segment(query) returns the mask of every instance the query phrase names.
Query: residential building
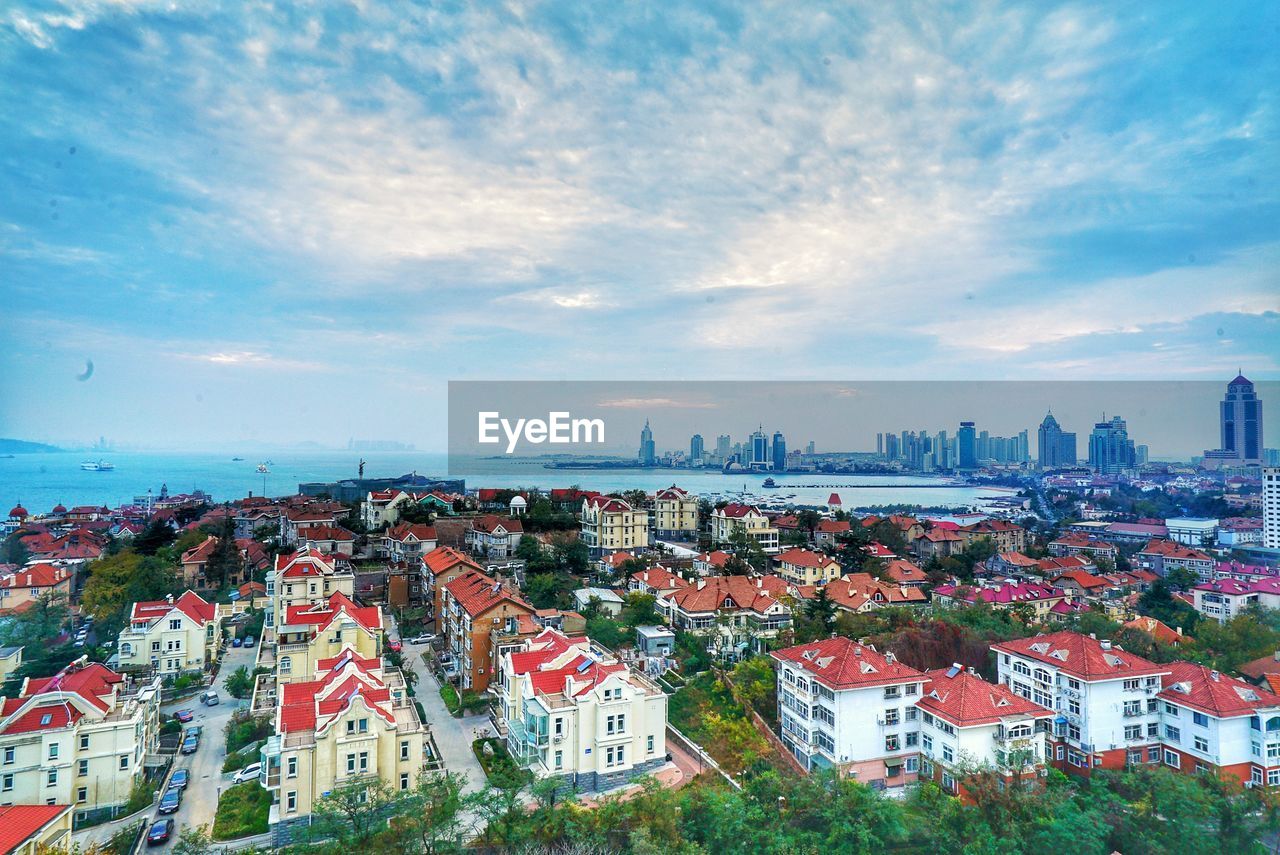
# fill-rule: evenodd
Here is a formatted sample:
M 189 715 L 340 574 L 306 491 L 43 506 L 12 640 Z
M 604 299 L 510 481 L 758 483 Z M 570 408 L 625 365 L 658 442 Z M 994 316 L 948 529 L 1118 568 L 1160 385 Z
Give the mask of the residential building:
M 1192 591 L 1194 600 L 1193 604 L 1197 611 L 1222 623 L 1238 615 L 1246 608 L 1253 605 L 1268 609 L 1280 609 L 1280 577 L 1271 577 L 1244 582 L 1228 578 L 1218 579 L 1195 586 Z
M 917 706 L 928 677 L 895 659 L 893 654 L 838 636 L 771 652 L 777 666 L 777 689 L 780 736 L 784 745 L 806 769 L 834 769 L 876 789 L 900 787 L 917 779 L 919 758 L 919 727 Z
M 19 613 L 29 608 L 42 598 L 48 596 L 61 598 L 64 603 L 69 601 L 73 582 L 73 573 L 66 567 L 45 562 L 41 562 L 22 567 L 0 577 L 0 615 Z
M 1017 694 L 1058 713 L 1052 741 L 1054 765 L 1063 770 L 1088 776 L 1094 768 L 1121 769 L 1135 756 L 1158 757 L 1160 738 L 1160 710 L 1157 698 L 1163 677 L 1172 673 L 1169 666 L 1161 666 L 1126 651 L 1110 642 L 1073 632 L 1066 631 L 994 644 L 999 680 Z
M 713 551 L 699 554 L 693 561 L 693 570 L 696 575 L 705 576 L 722 575 L 732 554 L 721 550 L 713 550 Z
M 623 499 L 609 496 L 592 496 L 583 500 L 580 518 L 581 529 L 580 538 L 589 548 L 593 557 L 621 550 L 630 551 L 646 549 L 649 544 L 648 513 L 642 509 L 635 509 Z
M 395 525 L 399 520 L 401 509 L 414 503 L 414 497 L 408 492 L 396 488 L 369 492 L 360 507 L 361 519 L 368 531 L 376 531 L 385 526 Z
M 819 547 L 835 545 L 839 536 L 850 534 L 851 526 L 848 520 L 840 520 L 822 519 L 813 531 L 813 540 L 815 545 Z
M 437 531 L 433 526 L 422 524 L 398 523 L 387 530 L 382 537 L 381 546 L 382 554 L 392 562 L 415 562 L 437 547 L 438 538 Z
M 341 526 L 320 524 L 298 528 L 298 542 L 305 548 L 314 548 L 326 554 L 343 556 L 349 558 L 354 555 L 356 538 L 353 532 Z
M 443 618 L 444 588 L 455 579 L 468 572 L 482 570 L 480 566 L 464 553 L 449 547 L 438 547 L 425 555 L 422 563 L 425 579 L 422 587 L 431 600 L 431 614 L 437 621 L 437 631 L 443 631 Z
M 616 618 L 621 614 L 626 602 L 619 594 L 611 589 L 594 587 L 578 588 L 572 592 L 575 610 L 586 613 L 593 605 L 599 613 Z
M 73 819 L 72 805 L 51 803 L 35 804 L 7 804 L 0 807 L 0 855 L 40 855 L 44 853 L 70 851 Z
M 981 601 L 996 609 L 1024 609 L 1029 611 L 1038 622 L 1051 618 L 1054 608 L 1071 599 L 1066 591 L 1051 585 L 1035 582 L 1007 582 L 981 586 L 949 584 L 936 586 L 932 592 L 933 602 L 938 606 L 949 608 L 971 605 Z
M 1079 533 L 1069 533 L 1051 542 L 1047 547 L 1052 556 L 1061 557 L 1077 555 L 1082 553 L 1089 556 L 1094 560 L 1103 559 L 1114 564 L 1119 555 L 1119 549 L 1110 542 L 1093 538 L 1087 535 Z
M 1263 546 L 1268 549 L 1280 549 L 1280 468 L 1274 467 L 1263 468 L 1262 480 L 1263 484 L 1262 499 L 1263 523 L 1263 534 L 1262 538 Z
M 656 565 L 648 569 L 631 574 L 627 581 L 627 591 L 632 592 L 650 594 L 656 597 L 665 597 L 678 590 L 689 586 L 689 582 L 660 565 Z
M 928 530 L 914 543 L 914 547 L 920 560 L 926 562 L 933 558 L 945 558 L 963 550 L 966 541 L 955 529 L 940 527 L 933 527 Z
M 24 646 L 7 646 L 0 648 L 0 685 L 9 680 L 23 664 L 23 656 Z
M 827 555 L 800 548 L 791 548 L 774 557 L 773 561 L 778 575 L 790 583 L 797 585 L 822 585 L 840 577 L 842 573 L 842 566 L 836 561 Z
M 957 532 L 963 540 L 965 548 L 981 538 L 989 539 L 995 546 L 998 552 L 1023 551 L 1027 546 L 1027 531 L 1020 526 L 1005 520 L 988 519 L 959 527 Z
M 429 731 L 418 715 L 401 673 L 377 659 L 364 659 L 349 648 L 338 657 L 319 661 L 312 679 L 282 685 L 274 722 L 274 733 L 261 749 L 262 772 L 260 782 L 277 797 L 269 815 L 274 847 L 279 848 L 292 843 L 298 830 L 305 827 L 318 799 L 339 787 L 379 779 L 395 790 L 409 790 L 416 784 L 428 759 Z
M 653 525 L 657 537 L 687 540 L 696 540 L 699 520 L 699 499 L 673 484 L 671 487 L 657 491 L 654 498 Z
M 176 599 L 171 596 L 164 600 L 133 603 L 128 624 L 118 635 L 118 665 L 125 670 L 153 669 L 164 676 L 174 676 L 187 672 L 199 672 L 208 668 L 217 660 L 222 643 L 221 622 L 216 604 L 208 602 L 193 591 L 187 591 Z
M 156 757 L 161 680 L 133 681 L 101 665 L 78 660 L 51 677 L 25 679 L 18 697 L 5 700 L 0 711 L 0 801 L 13 805 L 58 804 L 84 811 L 121 806 L 128 801 L 135 783 L 142 778 L 148 762 Z
M 471 526 L 466 532 L 466 545 L 472 554 L 495 559 L 505 559 L 514 556 L 520 540 L 523 536 L 523 522 L 518 518 L 505 518 L 494 515 L 484 515 L 473 520 Z
M 919 588 L 928 583 L 927 574 L 916 564 L 908 560 L 900 558 L 893 558 L 884 562 L 883 573 L 885 581 L 904 587 Z
M 321 661 L 337 657 L 346 649 L 363 659 L 377 659 L 381 658 L 384 627 L 380 606 L 359 606 L 343 592 L 333 592 L 325 602 L 290 606 L 278 622 L 275 658 L 277 682 L 281 684 L 310 679 Z
M 1023 578 L 1034 573 L 1038 568 L 1037 560 L 1029 557 L 1018 551 L 1005 551 L 997 554 L 986 560 L 985 565 L 987 573 L 994 576 L 1007 576 Z
M 786 593 L 787 583 L 778 577 L 713 576 L 704 578 L 658 599 L 657 609 L 672 626 L 689 632 L 711 637 L 710 648 L 720 655 L 735 658 L 743 652 L 762 650 L 767 640 L 774 638 L 792 624 L 791 611 L 778 599 Z
M 473 570 L 459 576 L 444 586 L 441 611 L 437 624 L 442 627 L 446 648 L 458 660 L 460 688 L 478 693 L 486 691 L 491 683 L 496 663 L 491 655 L 491 630 L 513 618 L 534 613 L 533 607 L 517 592 L 479 571 Z
M 1261 546 L 1263 541 L 1263 522 L 1262 518 L 1240 517 L 1232 517 L 1221 520 L 1217 534 L 1217 542 L 1218 546 L 1230 549 L 1255 545 Z
M 1146 616 L 1140 616 L 1124 623 L 1126 627 L 1147 633 L 1157 642 L 1175 647 L 1187 640 L 1182 631 L 1182 627 L 1172 628 L 1155 618 Z
M 585 637 L 572 638 L 554 630 L 546 630 L 524 644 L 522 651 L 504 653 L 498 710 L 511 755 L 540 778 L 558 778 L 565 790 L 592 792 L 611 788 L 662 767 L 666 762 L 667 698 L 658 686 Z
M 922 606 L 928 604 L 929 598 L 919 587 L 878 580 L 865 571 L 847 574 L 826 584 L 822 589 L 838 610 L 860 613 L 887 606 Z M 817 595 L 818 586 L 808 585 L 794 588 L 799 599 L 809 600 Z
M 1162 577 L 1168 576 L 1174 569 L 1184 569 L 1196 574 L 1199 578 L 1207 580 L 1214 577 L 1215 561 L 1211 556 L 1202 551 L 1171 540 L 1152 540 L 1141 550 L 1134 554 L 1132 561 L 1133 565 Z
M 752 539 L 768 554 L 776 553 L 779 549 L 779 534 L 777 529 L 771 525 L 769 519 L 754 506 L 735 503 L 730 503 L 714 510 L 711 518 L 712 532 L 712 540 L 718 545 L 730 544 L 736 533 L 741 533 Z
M 332 593 L 340 592 L 349 597 L 354 596 L 354 575 L 347 563 L 332 555 L 327 555 L 314 548 L 305 548 L 297 552 L 277 555 L 275 566 L 267 578 L 267 594 L 272 604 L 265 617 L 264 634 L 269 640 L 274 638 L 276 617 L 283 617 L 291 606 L 324 604 Z
M 965 784 L 966 776 L 974 772 L 997 775 L 1004 787 L 1038 782 L 1048 758 L 1047 734 L 1052 731 L 1053 711 L 1013 692 L 1007 686 L 988 683 L 971 670 L 955 663 L 949 668 L 924 672 L 927 680 L 917 707 L 919 711 L 920 775 L 935 781 L 944 791 L 969 799 Z
M 337 515 L 333 511 L 308 508 L 288 508 L 280 515 L 280 531 L 281 543 L 288 547 L 295 547 L 301 545 L 300 529 L 323 525 L 330 526 L 337 525 Z

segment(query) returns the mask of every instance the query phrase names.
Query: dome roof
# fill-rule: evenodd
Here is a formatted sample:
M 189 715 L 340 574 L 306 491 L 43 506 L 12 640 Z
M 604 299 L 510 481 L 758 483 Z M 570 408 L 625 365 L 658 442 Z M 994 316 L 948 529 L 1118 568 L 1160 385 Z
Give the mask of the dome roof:
M 59 514 L 66 513 L 67 509 L 65 506 L 60 503 L 52 508 L 52 513 Z
M 10 510 L 9 515 L 10 518 L 25 518 L 29 515 L 26 509 L 19 504 Z

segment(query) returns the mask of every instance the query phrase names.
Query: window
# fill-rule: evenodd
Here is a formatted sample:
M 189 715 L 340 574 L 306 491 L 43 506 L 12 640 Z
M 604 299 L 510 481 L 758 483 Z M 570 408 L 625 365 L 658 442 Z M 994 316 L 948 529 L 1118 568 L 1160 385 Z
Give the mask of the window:
M 553 757 L 553 768 L 557 769 L 561 769 L 563 765 L 563 750 L 555 750 Z
M 355 734 L 356 730 L 356 720 L 348 720 L 346 723 L 346 731 L 347 735 L 351 735 Z
M 899 710 L 895 708 L 885 710 L 884 721 L 886 726 L 896 726 L 899 722 Z
M 291 756 L 286 759 L 286 774 L 288 778 L 297 778 L 297 756 Z
M 402 761 L 406 761 L 410 759 L 410 743 L 407 741 L 401 741 L 400 746 L 400 758 Z
M 359 757 L 359 769 L 362 773 L 368 770 L 368 752 L 360 752 Z
M 897 734 L 890 734 L 885 736 L 885 751 L 897 751 L 900 749 L 899 738 Z
M 347 754 L 346 758 L 347 774 L 354 774 L 356 759 L 354 754 Z
M 408 773 L 400 773 L 400 790 L 405 791 L 409 789 L 409 777 Z
M 292 664 L 291 656 L 283 656 L 279 661 L 278 665 L 280 673 L 285 674 L 290 673 Z
M 655 741 L 653 735 L 649 735 L 646 739 L 646 751 L 650 754 L 654 753 L 655 749 Z
M 77 794 L 76 799 L 77 803 L 83 803 L 87 801 L 87 787 L 79 787 L 77 790 Z
M 1167 702 L 1164 705 L 1164 710 L 1165 714 L 1175 717 L 1179 716 L 1179 708 Z
M 1124 681 L 1123 686 L 1123 691 L 1137 691 L 1141 689 L 1140 679 L 1129 679 Z
M 919 761 L 917 757 L 907 757 L 904 762 L 904 768 L 907 773 L 916 773 L 919 769 Z
M 10 773 L 7 773 L 2 776 L 2 780 L 0 780 L 0 788 L 4 791 L 12 791 L 14 787 L 14 775 Z
M 556 736 L 563 736 L 563 724 L 564 720 L 561 718 L 555 718 L 553 721 L 553 734 Z
M 88 773 L 88 759 L 82 759 L 78 761 L 77 768 L 77 777 L 86 777 Z
M 948 772 L 944 771 L 942 774 L 942 786 L 944 790 L 950 793 L 956 793 L 956 784 L 955 780 Z
M 1142 763 L 1142 753 L 1140 749 L 1136 751 L 1131 751 L 1127 752 L 1127 763 L 1130 765 L 1136 765 Z
M 610 715 L 606 717 L 606 735 L 610 735 L 621 734 L 625 732 L 625 723 L 626 715 L 622 713 L 614 715 Z
M 1173 768 L 1180 768 L 1180 755 L 1173 751 L 1166 750 L 1163 755 L 1164 763 Z
M 909 707 L 905 709 L 904 717 L 906 721 L 917 721 L 919 712 L 916 707 Z
M 954 761 L 954 752 L 950 745 L 943 745 L 942 750 L 942 757 L 943 761 L 949 763 Z
M 85 751 L 89 749 L 89 735 L 81 735 L 79 741 L 79 748 L 81 751 Z
M 931 754 L 933 747 L 933 741 L 931 736 L 926 734 L 922 736 L 922 746 L 926 754 Z
M 1207 753 L 1209 748 L 1207 739 L 1199 736 L 1195 736 L 1193 741 L 1195 750 L 1203 753 Z
M 1137 716 L 1142 713 L 1143 706 L 1142 702 L 1138 700 L 1126 701 L 1123 706 L 1123 715 L 1127 717 Z
M 1154 723 L 1149 723 L 1147 726 L 1147 736 L 1150 738 L 1154 738 L 1158 737 L 1158 724 Z
M 1274 769 L 1267 771 L 1267 782 L 1269 786 L 1276 786 L 1280 785 L 1280 770 Z
M 9 765 L 15 762 L 15 747 L 6 747 L 4 750 L 4 757 L 3 761 L 5 765 Z
M 157 641 L 152 641 L 151 646 L 151 651 L 158 651 L 161 649 L 161 645 L 160 641 L 156 640 Z
M 56 786 L 58 781 L 58 770 L 53 769 L 47 771 L 47 786 Z
M 912 731 L 905 734 L 905 745 L 908 747 L 916 747 L 919 739 L 919 735 L 917 731 Z
M 901 687 L 897 686 L 889 686 L 884 689 L 884 699 L 895 699 L 901 697 Z
M 1148 762 L 1154 763 L 1159 762 L 1161 749 L 1158 747 L 1152 747 L 1148 749 Z
M 606 748 L 606 767 L 613 767 L 624 763 L 624 746 L 619 745 Z
M 919 690 L 919 684 L 910 684 L 905 687 L 905 694 L 908 696 L 913 696 L 918 694 Z
M 297 810 L 297 795 L 296 791 L 289 791 L 286 795 L 286 809 L 288 813 L 295 813 Z
M 119 769 L 123 770 L 127 770 L 129 767 L 129 755 L 120 755 L 119 762 Z
M 1164 729 L 1164 734 L 1165 738 L 1172 742 L 1176 743 L 1180 741 L 1180 732 L 1179 728 L 1167 724 Z
M 51 760 L 58 760 L 60 747 L 58 743 L 50 743 L 48 749 L 48 758 Z
M 181 630 L 181 619 L 171 619 L 169 622 L 169 630 Z
M 1129 726 L 1126 726 L 1124 730 L 1125 740 L 1137 740 L 1142 738 L 1143 733 L 1143 729 L 1141 725 L 1133 725 Z
M 363 718 L 358 721 L 358 727 L 357 729 L 359 733 L 368 733 L 368 723 L 369 723 L 367 718 Z
M 1196 726 L 1207 727 L 1208 725 L 1208 716 L 1202 713 L 1193 711 L 1193 721 Z

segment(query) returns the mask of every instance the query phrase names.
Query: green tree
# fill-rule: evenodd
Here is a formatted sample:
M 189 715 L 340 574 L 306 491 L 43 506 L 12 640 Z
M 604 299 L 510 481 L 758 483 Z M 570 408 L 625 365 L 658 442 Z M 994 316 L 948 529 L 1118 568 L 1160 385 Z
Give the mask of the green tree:
M 254 684 L 254 678 L 247 667 L 242 665 L 225 678 L 226 689 L 234 698 L 241 699 L 249 697 L 253 690 Z
M 429 773 L 421 775 L 409 798 L 413 808 L 405 811 L 392 822 L 391 842 L 400 844 L 395 849 L 408 853 L 427 853 L 437 855 L 464 852 L 463 839 L 469 827 L 467 814 L 475 810 L 479 800 L 479 793 L 468 796 L 463 793 L 466 777 L 455 773 L 434 774 Z
M 143 531 L 134 538 L 132 546 L 133 551 L 140 555 L 154 555 L 160 548 L 170 545 L 176 538 L 176 532 L 162 519 L 153 519 Z
M 175 855 L 211 855 L 214 851 L 214 846 L 208 832 L 208 825 L 196 826 L 183 825 L 172 850 Z
M 354 847 L 365 847 L 386 827 L 390 818 L 403 814 L 412 808 L 412 802 L 404 798 L 381 778 L 370 777 L 337 786 L 317 801 L 313 807 L 310 837 L 316 841 L 327 841 L 337 846 L 337 851 L 348 851 Z

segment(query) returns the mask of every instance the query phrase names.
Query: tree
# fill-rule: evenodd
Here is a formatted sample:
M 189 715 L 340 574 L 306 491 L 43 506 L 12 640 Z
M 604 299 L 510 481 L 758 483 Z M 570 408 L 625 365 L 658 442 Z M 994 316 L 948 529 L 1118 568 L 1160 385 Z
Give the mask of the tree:
M 214 847 L 208 832 L 208 826 L 203 824 L 197 827 L 183 825 L 172 851 L 176 855 L 211 855 L 214 851 Z
M 749 569 L 744 573 L 736 573 L 729 570 L 729 565 L 732 561 L 726 563 L 726 570 L 732 575 L 745 575 L 752 572 L 763 573 L 768 569 L 768 557 L 756 539 L 752 537 L 741 527 L 735 527 L 731 533 L 728 541 L 733 553 L 733 557 L 738 559 Z
M 248 697 L 253 692 L 254 678 L 247 667 L 242 665 L 225 678 L 226 689 L 234 698 L 241 699 Z
M 576 539 L 558 542 L 555 548 L 556 561 L 566 571 L 575 575 L 582 575 L 588 570 L 590 562 L 590 549 L 582 540 Z
M 235 538 L 234 521 L 228 517 L 224 522 L 218 535 L 216 544 L 205 565 L 205 576 L 211 588 L 221 588 L 228 579 L 237 579 L 243 568 L 243 563 Z
M 408 799 L 414 804 L 411 810 L 406 811 L 392 822 L 393 840 L 398 843 L 400 851 L 433 854 L 463 852 L 462 838 L 469 827 L 466 815 L 476 808 L 479 794 L 463 795 L 465 777 L 456 773 L 422 774 Z
M 525 587 L 525 593 L 531 604 L 538 609 L 557 608 L 562 590 L 561 586 L 555 574 L 543 572 L 528 576 Z
M 133 539 L 132 550 L 140 555 L 153 555 L 161 548 L 167 546 L 176 539 L 176 533 L 163 519 L 153 519 L 143 531 Z
M 413 805 L 379 777 L 355 781 L 337 786 L 313 805 L 311 832 L 312 840 L 333 841 L 343 850 L 367 845 L 386 825 L 390 818 L 408 811 Z
M 131 549 L 125 549 L 114 555 L 104 557 L 88 564 L 89 577 L 83 590 L 81 604 L 84 610 L 96 617 L 98 634 L 114 635 L 123 625 L 126 612 L 133 602 L 162 599 L 166 596 L 179 593 L 178 581 L 172 569 L 155 557 L 142 555 Z
M 476 803 L 477 812 L 482 821 L 487 842 L 510 847 L 519 843 L 525 836 L 519 833 L 524 814 L 521 795 L 527 783 L 527 774 L 524 770 L 512 767 L 498 769 L 490 774 L 488 786 Z
M 814 596 L 805 603 L 804 611 L 807 618 L 819 625 L 821 631 L 824 635 L 830 633 L 835 624 L 837 609 L 836 604 L 832 601 L 827 593 L 825 586 L 819 588 Z
M 813 540 L 817 526 L 821 523 L 822 517 L 816 510 L 810 509 L 803 509 L 796 514 L 797 522 L 800 528 L 807 532 L 809 541 Z

